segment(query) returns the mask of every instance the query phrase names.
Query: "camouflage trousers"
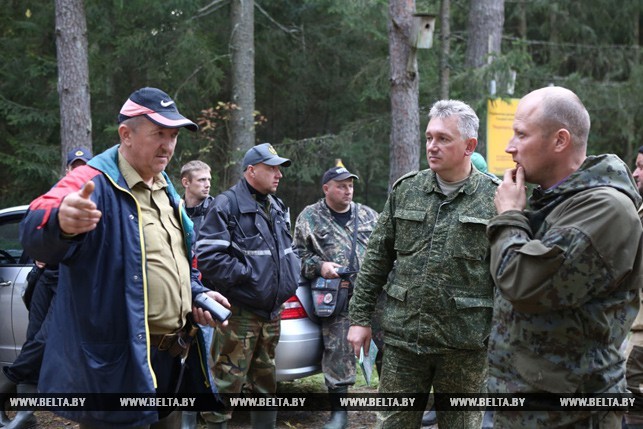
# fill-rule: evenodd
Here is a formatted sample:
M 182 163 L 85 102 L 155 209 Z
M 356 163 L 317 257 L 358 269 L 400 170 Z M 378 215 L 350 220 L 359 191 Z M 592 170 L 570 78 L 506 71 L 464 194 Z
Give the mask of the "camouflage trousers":
M 487 350 L 455 350 L 449 353 L 433 354 L 418 354 L 387 344 L 383 359 L 383 369 L 379 386 L 379 393 L 390 393 L 429 394 L 432 388 L 435 393 L 476 393 L 485 392 L 485 384 L 487 372 Z M 438 425 L 439 429 L 474 429 L 482 426 L 483 411 L 437 411 Z M 420 428 L 423 411 L 400 411 L 392 410 L 378 412 L 377 428 L 392 429 Z
M 274 394 L 277 388 L 275 362 L 275 351 L 280 337 L 280 318 L 269 320 L 264 319 L 247 310 L 232 305 L 232 314 L 228 321 L 228 326 L 222 329 L 217 327 L 212 343 L 211 353 L 215 365 L 210 369 L 216 386 L 220 394 L 256 393 L 263 394 Z M 232 409 L 225 414 L 210 412 L 205 412 L 201 414 L 206 421 L 216 423 L 229 420 L 232 416 Z
M 348 331 L 350 327 L 350 323 L 347 308 L 335 317 L 321 319 L 322 332 L 324 351 L 323 349 L 322 367 L 326 385 L 329 390 L 342 386 L 351 386 L 355 383 L 356 377 L 356 365 L 354 351 L 347 339 Z

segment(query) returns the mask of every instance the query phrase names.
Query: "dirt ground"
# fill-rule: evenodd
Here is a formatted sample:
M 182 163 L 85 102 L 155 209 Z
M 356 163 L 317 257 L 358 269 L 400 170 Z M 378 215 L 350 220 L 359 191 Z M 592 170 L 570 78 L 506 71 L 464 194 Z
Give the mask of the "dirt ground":
M 303 429 L 322 428 L 329 416 L 328 412 L 283 411 L 278 414 L 277 423 L 277 429 Z M 40 429 L 76 429 L 79 427 L 76 423 L 61 418 L 50 412 L 36 412 Z M 349 423 L 347 429 L 369 429 L 375 427 L 376 417 L 375 412 L 363 412 L 351 411 L 349 414 Z M 251 429 L 249 412 L 240 412 L 235 414 L 233 419 L 228 426 L 229 429 Z M 200 422 L 197 429 L 206 429 L 205 423 Z M 438 429 L 437 425 L 424 427 L 422 429 Z
M 287 411 L 283 411 L 278 414 L 277 423 L 277 429 L 299 429 L 322 428 L 328 418 L 329 412 Z M 66 420 L 50 412 L 36 412 L 40 429 L 62 429 L 60 428 L 73 429 L 79 427 L 77 423 Z M 349 414 L 349 422 L 348 429 L 369 429 L 374 427 L 376 419 L 375 413 L 369 412 L 351 412 Z M 233 418 L 228 425 L 228 429 L 251 429 L 249 412 L 239 412 L 234 414 Z M 198 426 L 198 429 L 206 429 L 206 425 L 201 422 Z

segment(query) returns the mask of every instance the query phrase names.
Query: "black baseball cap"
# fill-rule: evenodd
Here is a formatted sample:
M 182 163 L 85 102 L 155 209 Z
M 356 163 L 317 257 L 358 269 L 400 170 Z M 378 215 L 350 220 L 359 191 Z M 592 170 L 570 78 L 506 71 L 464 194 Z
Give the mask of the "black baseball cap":
M 77 147 L 68 152 L 67 157 L 67 164 L 68 166 L 77 160 L 83 160 L 86 164 L 92 157 L 91 151 L 83 147 Z
M 271 166 L 281 165 L 287 167 L 291 165 L 291 160 L 286 158 L 279 157 L 276 151 L 270 143 L 263 143 L 253 147 L 247 151 L 243 159 L 242 167 L 244 171 L 249 165 L 253 165 L 261 163 Z
M 330 169 L 325 172 L 322 179 L 322 185 L 326 184 L 329 180 L 341 181 L 350 178 L 359 179 L 357 175 L 350 173 L 345 167 L 341 166 L 337 166 Z
M 176 105 L 169 95 L 157 88 L 146 87 L 133 92 L 123 106 L 118 116 L 118 124 L 129 118 L 143 115 L 152 122 L 160 126 L 167 128 L 178 128 L 185 127 L 192 131 L 198 131 L 198 125 L 180 114 Z

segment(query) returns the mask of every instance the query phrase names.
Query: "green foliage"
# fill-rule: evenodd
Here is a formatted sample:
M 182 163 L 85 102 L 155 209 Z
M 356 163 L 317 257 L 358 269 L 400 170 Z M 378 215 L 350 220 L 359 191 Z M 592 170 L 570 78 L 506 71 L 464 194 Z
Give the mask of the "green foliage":
M 388 0 L 255 0 L 255 67 L 256 109 L 268 120 L 257 129 L 257 140 L 272 142 L 280 153 L 293 159 L 293 166 L 287 169 L 279 193 L 293 208 L 293 215 L 321 196 L 319 176 L 339 158 L 361 178 L 356 183 L 355 199 L 381 210 L 387 193 L 390 128 L 388 41 Z M 643 72 L 639 60 L 635 26 L 640 18 L 640 2 L 531 0 L 526 3 L 527 37 L 519 35 L 520 3 L 506 1 L 503 49 L 490 65 L 473 71 L 464 67 L 469 0 L 451 0 L 450 96 L 470 103 L 484 120 L 489 81 L 495 78 L 499 97 L 519 97 L 533 89 L 551 84 L 566 86 L 578 93 L 592 115 L 591 153 L 614 152 L 631 164 L 639 143 Z M 208 9 L 209 1 L 85 0 L 88 30 L 94 153 L 117 143 L 116 115 L 129 93 L 142 86 L 157 86 L 172 94 L 184 115 L 218 124 L 199 133 L 181 132 L 178 148 L 168 170 L 175 180 L 182 163 L 201 157 L 217 172 L 244 154 L 224 153 L 225 118 L 215 118 L 218 105 L 231 107 L 229 6 Z M 48 189 L 57 177 L 61 157 L 58 106 L 54 2 L 20 2 L 13 0 L 0 9 L 2 58 L 0 73 L 0 206 L 25 202 Z M 438 21 L 432 49 L 418 51 L 420 87 L 421 126 L 425 126 L 429 106 L 439 98 L 440 23 Z M 439 0 L 417 1 L 417 11 L 438 13 Z M 506 92 L 511 70 L 517 73 L 513 95 Z
M 3 59 L 0 63 L 0 151 L 0 208 L 12 204 L 21 204 L 47 190 L 57 176 L 60 160 L 60 140 L 58 126 L 58 107 L 56 85 L 56 69 L 53 16 L 53 2 L 46 2 L 40 5 L 28 5 L 21 2 L 14 2 L 7 7 L 0 8 L 0 19 L 3 23 L 0 38 Z
M 341 160 L 344 166 L 360 177 L 355 182 L 355 201 L 365 204 L 379 211 L 383 208 L 387 193 L 388 176 L 381 173 L 388 170 L 388 146 L 380 144 L 382 132 L 388 132 L 390 125 L 390 118 L 387 114 L 380 116 L 371 116 L 346 125 L 343 131 L 336 135 L 329 135 L 295 141 L 286 140 L 276 148 L 279 154 L 292 160 L 292 165 L 284 170 L 284 185 L 279 185 L 288 189 L 288 202 L 293 212 L 298 214 L 305 206 L 313 203 L 323 196 L 320 180 L 326 170 L 336 165 L 336 160 Z
M 198 159 L 211 166 L 212 172 L 211 193 L 216 194 L 225 190 L 224 186 L 230 168 L 241 160 L 243 154 L 231 153 L 230 128 L 230 122 L 233 110 L 240 109 L 235 103 L 218 101 L 215 106 L 202 110 L 196 121 L 200 128 L 198 138 L 184 140 L 185 133 L 181 135 L 181 150 L 177 151 L 172 163 L 173 168 L 169 173 L 174 183 L 179 183 L 180 179 L 179 174 L 182 165 L 191 160 Z M 255 110 L 254 115 L 254 126 L 259 129 L 266 123 L 267 118 Z

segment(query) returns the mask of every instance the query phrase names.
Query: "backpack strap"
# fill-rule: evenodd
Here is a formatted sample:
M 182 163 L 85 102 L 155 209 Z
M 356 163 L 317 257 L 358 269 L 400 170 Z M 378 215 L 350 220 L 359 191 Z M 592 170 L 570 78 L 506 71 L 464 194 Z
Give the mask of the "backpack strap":
M 230 232 L 234 230 L 238 224 L 238 217 L 240 213 L 239 208 L 237 197 L 235 193 L 230 189 L 228 189 L 222 193 L 228 199 L 230 206 L 230 213 L 228 221 L 228 229 Z

